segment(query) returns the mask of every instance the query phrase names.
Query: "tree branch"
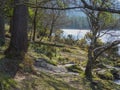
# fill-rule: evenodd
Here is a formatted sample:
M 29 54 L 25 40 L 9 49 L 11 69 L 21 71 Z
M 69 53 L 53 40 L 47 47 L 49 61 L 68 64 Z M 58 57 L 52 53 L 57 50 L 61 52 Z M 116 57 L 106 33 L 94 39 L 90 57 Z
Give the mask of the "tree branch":
M 117 41 L 114 41 L 110 44 L 99 47 L 94 50 L 94 52 L 97 52 L 99 53 L 96 53 L 95 58 L 99 57 L 102 53 L 115 46 L 119 44 L 120 44 L 120 40 L 115 40 Z

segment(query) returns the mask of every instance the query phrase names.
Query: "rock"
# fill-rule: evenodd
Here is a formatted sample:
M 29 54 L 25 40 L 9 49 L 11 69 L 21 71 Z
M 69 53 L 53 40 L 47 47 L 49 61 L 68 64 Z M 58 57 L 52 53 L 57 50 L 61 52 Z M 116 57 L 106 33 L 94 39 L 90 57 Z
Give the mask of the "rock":
M 49 63 L 44 59 L 39 58 L 39 60 L 38 58 L 35 62 L 35 66 L 38 68 L 43 68 L 47 70 L 52 71 L 58 73 L 63 72 L 67 72 L 67 69 L 65 67 L 61 66 L 55 66 Z

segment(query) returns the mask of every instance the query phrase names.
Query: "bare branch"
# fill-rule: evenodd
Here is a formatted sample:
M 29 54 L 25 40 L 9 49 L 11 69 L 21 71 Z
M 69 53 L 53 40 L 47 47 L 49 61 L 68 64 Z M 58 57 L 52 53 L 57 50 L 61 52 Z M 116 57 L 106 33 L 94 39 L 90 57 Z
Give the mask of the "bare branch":
M 115 40 L 117 41 L 114 41 L 110 44 L 105 45 L 97 48 L 93 50 L 95 51 L 93 52 L 97 52 L 95 56 L 95 58 L 99 57 L 102 53 L 115 46 L 119 44 L 120 44 L 120 40 Z

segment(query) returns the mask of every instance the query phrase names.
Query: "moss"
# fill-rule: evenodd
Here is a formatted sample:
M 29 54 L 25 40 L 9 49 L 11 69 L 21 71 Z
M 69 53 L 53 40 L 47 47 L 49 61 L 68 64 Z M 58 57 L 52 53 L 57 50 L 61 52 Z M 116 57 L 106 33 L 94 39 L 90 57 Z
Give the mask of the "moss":
M 81 62 L 81 66 L 86 67 L 87 61 L 86 59 L 85 61 Z
M 1 84 L 0 90 L 13 90 L 11 89 L 17 87 L 17 84 L 14 79 L 10 78 L 11 77 L 4 74 L 0 73 L 0 86 Z
M 106 70 L 102 70 L 104 71 L 100 71 L 96 74 L 102 79 L 109 80 L 113 80 L 114 78 L 111 72 Z
M 32 72 L 33 70 L 33 66 L 34 62 L 32 58 L 31 56 L 30 58 L 30 56 L 26 54 L 22 63 L 19 64 L 20 69 L 25 72 Z
M 78 73 L 81 73 L 82 69 L 78 66 L 77 65 L 73 65 L 69 67 L 65 67 L 70 71 Z
M 19 89 L 22 90 L 78 90 L 76 89 L 64 82 L 65 81 L 55 79 L 54 77 L 47 73 L 45 73 L 41 72 L 40 75 L 36 76 L 34 75 L 30 75 L 25 78 L 27 79 L 25 79 L 20 83 L 19 84 Z
M 96 90 L 119 90 L 120 86 L 120 85 L 115 84 L 113 81 L 109 80 L 104 80 L 97 77 L 92 80 L 97 81 L 97 82 L 96 86 L 100 89 L 95 89 Z M 95 86 L 95 85 L 94 84 L 94 86 Z M 93 90 L 94 90 L 94 89 L 93 89 Z
M 66 57 L 62 57 L 62 56 L 58 58 L 58 63 L 60 64 L 64 64 L 68 62 L 70 60 Z
M 72 50 L 68 48 L 64 48 L 60 51 L 65 52 L 73 53 L 72 52 Z
M 51 64 L 55 66 L 57 66 L 58 62 L 55 60 L 47 60 L 47 63 Z

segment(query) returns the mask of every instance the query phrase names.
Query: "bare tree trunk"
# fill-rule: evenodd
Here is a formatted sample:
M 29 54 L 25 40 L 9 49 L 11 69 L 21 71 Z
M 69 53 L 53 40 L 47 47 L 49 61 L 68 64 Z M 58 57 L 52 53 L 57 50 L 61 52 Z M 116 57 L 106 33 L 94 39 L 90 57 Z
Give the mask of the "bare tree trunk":
M 92 81 L 92 71 L 93 63 L 94 59 L 93 61 L 94 58 L 92 56 L 93 52 L 92 54 L 92 50 L 93 49 L 89 48 L 88 53 L 88 60 L 85 71 L 85 75 L 88 80 Z
M 33 31 L 33 36 L 32 40 L 35 41 L 36 33 L 37 22 L 37 18 L 38 8 L 36 8 L 35 11 L 33 22 L 34 27 L 33 25 L 34 28 Z M 37 4 L 37 0 L 36 0 L 36 4 Z
M 0 46 L 4 45 L 5 43 L 5 29 L 4 25 L 5 25 L 4 21 L 4 17 L 1 13 L 0 15 Z
M 49 35 L 48 37 L 51 42 L 51 40 L 52 34 L 54 26 L 54 21 L 52 21 L 52 22 Z

